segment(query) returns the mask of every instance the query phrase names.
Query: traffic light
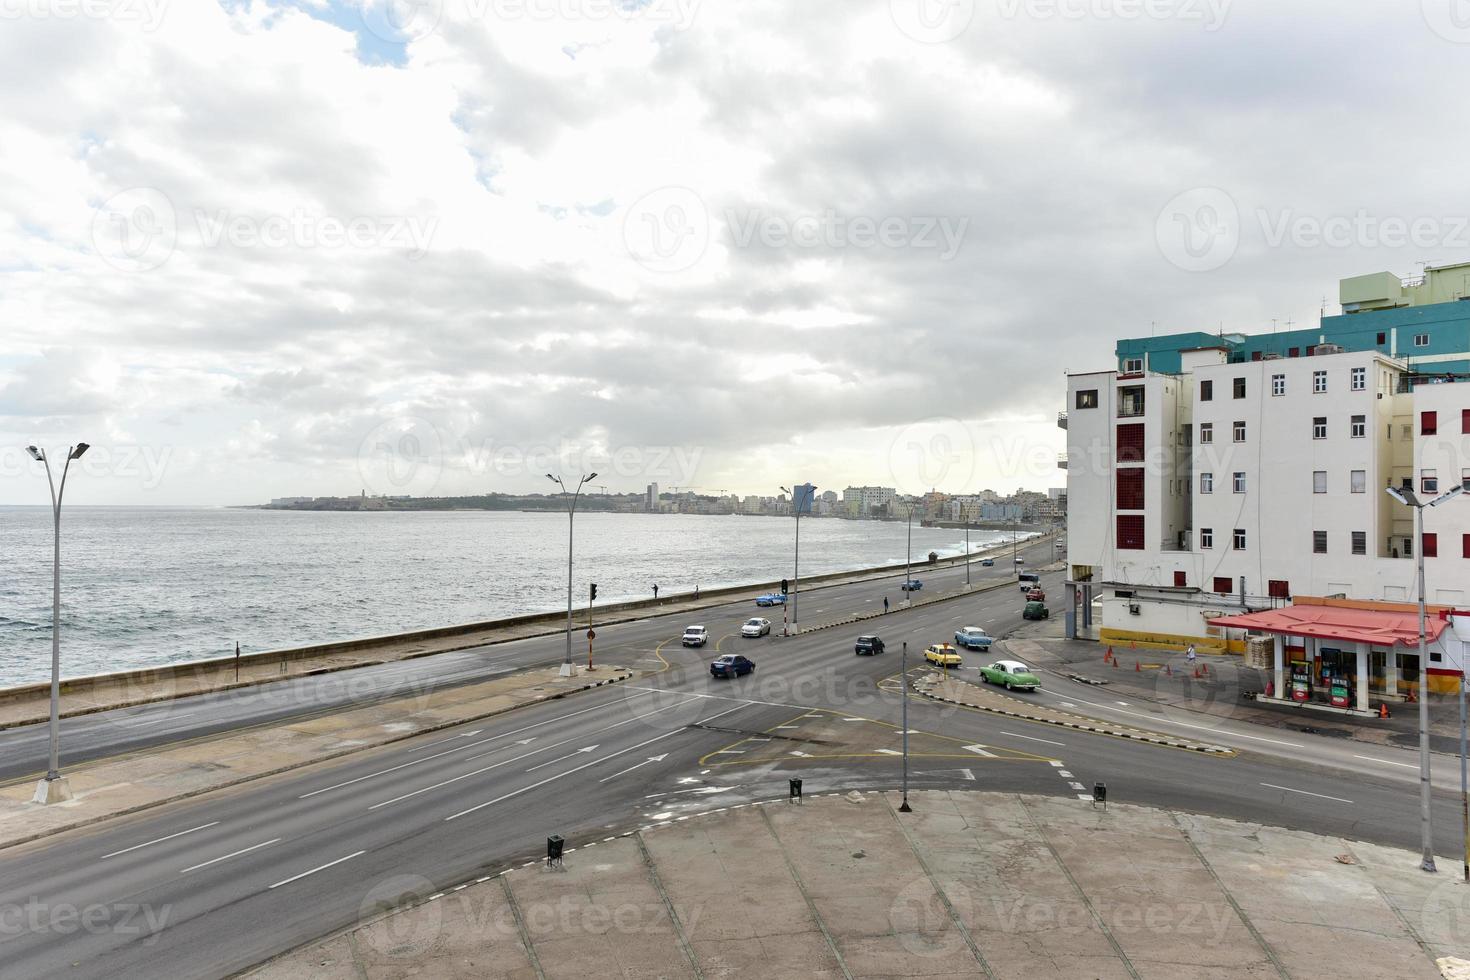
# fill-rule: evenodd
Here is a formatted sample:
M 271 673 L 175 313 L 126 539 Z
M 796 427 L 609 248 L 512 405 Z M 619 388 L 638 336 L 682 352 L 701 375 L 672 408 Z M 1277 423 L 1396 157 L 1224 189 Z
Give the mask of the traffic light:
M 789 582 L 788 580 L 783 578 L 781 585 L 781 590 L 782 594 L 786 594 L 789 590 L 788 586 Z
M 590 583 L 590 600 L 594 601 L 597 597 L 597 583 Z

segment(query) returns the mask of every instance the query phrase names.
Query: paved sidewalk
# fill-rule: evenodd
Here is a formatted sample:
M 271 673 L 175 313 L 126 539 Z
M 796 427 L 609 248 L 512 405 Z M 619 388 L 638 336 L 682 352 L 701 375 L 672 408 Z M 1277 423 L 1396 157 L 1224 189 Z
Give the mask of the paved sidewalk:
M 285 956 L 249 974 L 261 980 L 384 980 L 413 977 L 703 977 L 822 978 L 854 977 L 1187 978 L 1438 978 L 1435 959 L 1470 949 L 1470 887 L 1419 872 L 1415 853 L 1240 822 L 1114 803 L 1106 811 L 1076 800 L 977 792 L 933 791 L 910 794 L 913 814 L 898 814 L 896 795 L 855 793 L 746 805 L 599 841 L 569 841 L 563 869 L 547 870 L 538 862 L 450 889 L 416 876 L 411 868 L 360 888 L 361 918 L 351 929 Z
M 1061 676 L 1075 676 L 1107 683 L 1108 687 L 1135 698 L 1155 701 L 1173 710 L 1194 711 L 1258 725 L 1342 736 L 1366 743 L 1405 748 L 1418 748 L 1418 704 L 1393 704 L 1388 719 L 1348 717 L 1249 700 L 1241 695 L 1263 693 L 1269 672 L 1245 666 L 1240 656 L 1198 654 L 1198 665 L 1209 671 L 1196 680 L 1183 651 L 1139 650 L 1115 647 L 1118 666 L 1102 662 L 1107 644 L 1050 637 L 1013 637 L 997 644 L 997 649 L 1035 667 L 1047 669 Z M 1453 697 L 1434 695 L 1429 698 L 1431 746 L 1435 752 L 1458 755 L 1458 700 Z
M 1062 727 L 1212 754 L 1235 755 L 1234 749 L 1169 734 L 1096 719 L 1026 700 L 1026 695 L 1011 695 L 984 684 L 977 674 L 965 677 L 935 671 L 914 681 L 914 688 L 919 694 L 937 700 L 972 707 L 980 710 Z
M 30 802 L 35 783 L 34 778 L 0 788 L 0 847 L 11 846 L 97 822 L 508 711 L 518 707 L 621 681 L 633 675 L 628 669 L 608 666 L 570 678 L 558 677 L 558 667 L 527 671 L 486 682 L 219 737 L 209 737 L 65 769 L 75 797 L 66 803 L 42 806 Z

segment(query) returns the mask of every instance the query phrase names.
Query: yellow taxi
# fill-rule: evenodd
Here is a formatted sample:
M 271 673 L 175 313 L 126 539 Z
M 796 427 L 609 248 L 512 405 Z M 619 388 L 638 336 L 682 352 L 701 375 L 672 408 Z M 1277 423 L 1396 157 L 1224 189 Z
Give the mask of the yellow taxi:
M 962 666 L 962 657 L 954 646 L 946 643 L 939 643 L 928 646 L 925 651 L 925 660 L 930 663 L 945 668 Z

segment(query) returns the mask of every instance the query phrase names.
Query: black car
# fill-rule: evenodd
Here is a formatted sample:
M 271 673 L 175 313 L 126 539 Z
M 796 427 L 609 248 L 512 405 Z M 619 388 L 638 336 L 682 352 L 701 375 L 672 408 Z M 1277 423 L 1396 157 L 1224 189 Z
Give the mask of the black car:
M 755 663 L 742 655 L 724 655 L 714 660 L 710 665 L 710 673 L 715 677 L 731 678 L 754 672 Z
M 883 653 L 885 649 L 884 641 L 877 635 L 860 635 L 855 642 L 855 654 L 860 655 L 874 655 Z

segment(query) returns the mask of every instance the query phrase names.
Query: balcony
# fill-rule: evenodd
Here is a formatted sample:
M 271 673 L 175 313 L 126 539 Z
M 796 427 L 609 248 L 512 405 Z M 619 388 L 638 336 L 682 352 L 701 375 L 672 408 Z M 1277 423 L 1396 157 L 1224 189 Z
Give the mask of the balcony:
M 1060 429 L 1066 430 L 1068 427 L 1068 413 L 1064 411 L 1058 413 L 1057 418 L 1057 424 Z
M 1062 453 L 1064 454 L 1058 454 L 1057 463 L 1058 468 L 1063 470 L 1068 469 L 1068 461 L 1069 459 L 1068 454 Z
M 1139 385 L 1120 388 L 1118 392 L 1119 397 L 1117 414 L 1119 418 L 1138 417 L 1143 416 L 1145 412 L 1145 386 Z

